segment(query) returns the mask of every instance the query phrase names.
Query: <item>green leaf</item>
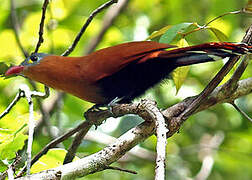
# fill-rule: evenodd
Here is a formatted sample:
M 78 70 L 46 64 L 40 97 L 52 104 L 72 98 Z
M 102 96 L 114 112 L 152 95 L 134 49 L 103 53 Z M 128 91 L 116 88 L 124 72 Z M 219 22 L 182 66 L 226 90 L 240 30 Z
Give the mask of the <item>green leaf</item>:
M 27 130 L 27 125 L 29 118 L 29 112 L 25 114 L 20 116 L 18 116 L 12 119 L 9 115 L 4 117 L 0 122 L 0 159 L 8 159 L 8 160 L 12 159 L 16 157 L 16 152 L 22 149 L 24 149 L 23 148 L 28 137 L 26 134 Z M 35 112 L 34 113 L 34 121 L 38 120 L 41 116 L 41 115 Z
M 148 40 L 153 39 L 164 34 L 168 29 L 172 27 L 173 26 L 169 25 L 167 26 L 166 26 L 157 31 L 155 31 L 145 40 Z
M 216 28 L 212 27 L 208 27 L 207 30 L 208 28 L 211 32 L 215 33 L 213 34 L 219 39 L 217 40 L 224 42 L 222 41 L 227 41 L 228 38 L 223 32 Z
M 45 170 L 57 167 L 64 164 L 63 163 L 64 159 L 67 152 L 65 149 L 57 148 L 53 148 L 55 149 L 50 149 L 47 153 L 47 154 L 42 156 L 31 168 L 31 173 L 37 173 L 42 171 Z M 74 161 L 79 159 L 76 155 L 73 161 Z
M 12 159 L 16 157 L 16 153 L 17 151 L 22 149 L 28 136 L 21 133 L 16 134 L 15 136 L 12 134 L 2 134 L 1 132 L 0 137 L 1 135 L 0 146 L 0 159 Z
M 172 73 L 172 78 L 176 87 L 176 95 L 183 84 L 187 77 L 190 67 L 191 66 L 182 66 L 184 67 L 179 67 L 175 69 Z M 188 46 L 188 43 L 187 42 L 184 38 L 182 39 L 177 43 L 178 47 L 184 47 Z
M 3 171 L 7 170 L 8 166 L 6 165 L 1 161 L 0 162 L 0 172 L 5 172 Z
M 179 39 L 183 38 L 180 34 L 180 33 L 184 33 L 189 31 L 193 29 L 195 29 L 195 27 L 198 27 L 197 23 L 180 23 L 182 24 L 178 24 L 173 26 L 166 31 L 161 37 L 159 41 L 161 43 L 170 43 L 176 39 Z
M 24 129 L 27 125 L 26 121 L 25 120 L 21 120 L 22 117 L 17 119 L 19 120 L 18 121 L 12 120 L 7 123 L 6 122 L 11 119 L 9 117 L 8 119 L 6 118 L 2 119 L 0 126 L 2 127 L 0 130 L 0 159 L 12 159 L 16 157 L 16 153 L 17 151 L 22 149 L 24 145 L 26 140 L 27 140 L 28 136 L 24 134 L 26 130 Z

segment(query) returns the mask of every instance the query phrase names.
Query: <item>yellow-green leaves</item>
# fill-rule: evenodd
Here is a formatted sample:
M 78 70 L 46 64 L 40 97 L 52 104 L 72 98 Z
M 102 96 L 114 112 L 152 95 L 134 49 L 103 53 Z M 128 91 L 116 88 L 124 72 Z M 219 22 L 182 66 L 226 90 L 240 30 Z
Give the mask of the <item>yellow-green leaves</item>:
M 8 159 L 6 160 L 12 159 L 16 157 L 16 153 L 17 151 L 22 149 L 26 140 L 27 140 L 28 136 L 26 135 L 28 124 L 29 114 L 27 113 L 21 116 L 13 117 L 9 115 L 0 120 L 0 158 L 1 160 Z M 34 115 L 34 119 L 37 120 L 40 118 L 40 114 L 35 113 Z
M 154 39 L 155 38 L 162 35 L 170 28 L 171 28 L 171 25 L 167 25 L 169 26 L 166 26 L 157 31 L 154 31 L 146 40 Z
M 150 38 L 156 37 L 158 35 L 162 35 L 160 38 L 159 42 L 163 43 L 167 43 L 178 42 L 176 43 L 178 47 L 185 47 L 189 45 L 184 37 L 184 33 L 192 31 L 198 27 L 197 23 L 183 23 L 172 26 L 167 26 L 156 32 L 149 37 Z M 190 68 L 189 66 L 184 66 L 186 67 L 180 67 L 176 69 L 172 72 L 172 78 L 176 87 L 176 92 L 178 92 L 181 87 L 186 79 L 187 76 Z
M 190 66 L 182 66 L 184 67 L 179 67 L 175 69 L 172 73 L 172 78 L 176 87 L 176 93 L 178 93 L 179 89 L 180 89 L 186 79 L 187 76 L 190 68 Z M 188 46 L 188 44 L 186 40 L 184 39 L 180 39 L 182 40 L 179 40 L 177 44 L 179 48 L 180 47 L 184 47 Z
M 217 37 L 219 41 L 227 41 L 228 38 L 227 37 L 223 32 L 216 28 L 212 27 L 208 27 L 207 29 L 208 29 L 212 32 L 213 32 L 216 37 Z
M 4 160 L 5 159 L 12 159 L 16 157 L 16 153 L 17 151 L 22 149 L 24 145 L 25 140 L 27 139 L 27 135 L 25 135 L 21 132 L 17 133 L 11 131 L 7 129 L 0 129 L 0 159 Z
M 49 150 L 46 155 L 44 155 L 33 165 L 31 169 L 31 173 L 37 173 L 41 171 L 57 167 L 61 165 L 63 165 L 64 158 L 67 152 L 65 149 L 55 148 Z M 78 160 L 79 158 L 75 156 L 74 160 L 72 161 Z

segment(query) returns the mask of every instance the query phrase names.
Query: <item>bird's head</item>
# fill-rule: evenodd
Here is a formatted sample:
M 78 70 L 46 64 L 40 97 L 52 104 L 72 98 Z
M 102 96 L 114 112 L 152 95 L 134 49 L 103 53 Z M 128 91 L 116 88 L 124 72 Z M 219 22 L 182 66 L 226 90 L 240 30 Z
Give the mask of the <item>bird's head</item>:
M 14 66 L 10 68 L 6 71 L 5 76 L 16 75 L 23 75 L 26 70 L 30 67 L 34 67 L 40 63 L 43 59 L 44 57 L 48 56 L 48 54 L 42 53 L 34 53 L 32 54 L 28 57 L 18 66 Z

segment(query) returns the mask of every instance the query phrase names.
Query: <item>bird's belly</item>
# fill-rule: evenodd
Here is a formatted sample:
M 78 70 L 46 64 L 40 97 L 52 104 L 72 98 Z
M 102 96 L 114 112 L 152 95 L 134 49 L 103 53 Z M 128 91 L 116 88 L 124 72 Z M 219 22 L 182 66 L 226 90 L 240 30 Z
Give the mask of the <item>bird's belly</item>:
M 100 92 L 100 89 L 94 85 L 86 84 L 84 84 L 76 82 L 77 83 L 70 83 L 72 84 L 67 83 L 61 84 L 57 84 L 55 87 L 55 84 L 49 85 L 47 85 L 55 89 L 60 90 L 67 93 L 71 94 L 77 97 L 86 101 L 91 102 L 97 104 L 105 104 L 106 102 L 106 98 L 103 97 Z
M 167 66 L 167 62 L 163 61 L 159 62 L 151 61 L 146 63 L 140 64 L 132 64 L 118 72 L 106 77 L 102 79 L 97 82 L 102 91 L 103 96 L 110 100 L 110 101 L 116 98 L 122 99 L 118 103 L 127 103 L 139 96 L 143 94 L 145 91 L 161 81 L 168 76 L 168 74 L 175 68 L 172 66 Z

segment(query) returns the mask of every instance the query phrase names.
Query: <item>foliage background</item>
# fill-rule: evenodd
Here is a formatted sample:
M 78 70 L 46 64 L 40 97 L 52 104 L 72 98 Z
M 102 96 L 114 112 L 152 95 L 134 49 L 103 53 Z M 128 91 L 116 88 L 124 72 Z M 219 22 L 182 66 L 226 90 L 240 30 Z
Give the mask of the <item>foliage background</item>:
M 199 172 L 202 162 L 200 157 L 199 144 L 203 138 L 217 133 L 224 135 L 224 140 L 214 155 L 214 165 L 209 179 L 219 180 L 224 179 L 252 179 L 252 159 L 251 155 L 252 147 L 252 128 L 250 122 L 245 119 L 229 104 L 221 104 L 191 117 L 183 126 L 179 133 L 168 139 L 167 154 L 167 179 L 184 179 L 188 176 L 192 178 Z M 131 0 L 127 8 L 117 19 L 105 35 L 98 48 L 106 47 L 128 41 L 143 40 L 154 31 L 168 25 L 172 25 L 184 22 L 196 22 L 201 25 L 206 23 L 213 18 L 223 13 L 240 9 L 246 4 L 246 0 L 179 0 L 175 1 L 169 0 Z M 45 41 L 40 50 L 47 53 L 60 54 L 69 46 L 85 20 L 89 16 L 90 12 L 106 1 L 62 0 L 52 0 L 47 17 L 47 29 L 44 37 Z M 149 91 L 146 96 L 157 99 L 160 108 L 165 108 L 189 96 L 195 95 L 200 92 L 224 63 L 220 62 L 196 65 L 191 67 L 187 80 L 176 96 L 176 90 L 172 81 L 167 81 Z M 41 0 L 23 0 L 16 2 L 18 16 L 20 23 L 20 38 L 25 48 L 31 53 L 37 42 L 38 26 L 41 14 Z M 80 100 L 70 95 L 65 95 L 62 104 L 62 110 L 55 111 L 51 116 L 50 123 L 56 136 L 77 125 L 83 120 L 83 112 L 93 105 Z M 19 64 L 24 58 L 17 45 L 10 21 L 10 2 L 6 0 L 0 0 L 0 61 L 11 64 Z M 15 136 L 12 132 L 17 132 L 19 138 L 13 145 L 18 149 L 23 149 L 23 141 L 26 135 L 20 132 L 26 131 L 28 108 L 26 100 L 21 100 L 7 116 L 0 121 L 0 153 L 3 144 Z M 142 159 L 134 158 L 124 162 L 114 164 L 124 168 L 136 170 L 139 175 L 133 175 L 110 170 L 89 175 L 86 179 L 153 179 L 155 163 Z M 215 22 L 211 25 L 225 33 L 228 37 L 228 41 L 239 42 L 244 34 L 246 29 L 251 24 L 251 18 L 247 15 L 229 15 Z M 14 97 L 20 86 L 28 81 L 21 77 L 6 79 L 0 78 L 0 113 L 4 110 Z M 117 137 L 141 121 L 136 117 L 128 116 L 121 119 L 110 119 L 96 130 Z M 92 38 L 97 35 L 101 27 L 104 13 L 100 13 L 91 24 L 84 36 L 71 56 L 78 56 L 83 55 Z M 50 141 L 51 137 L 46 132 L 47 125 L 37 130 L 33 147 L 34 154 Z M 201 31 L 185 37 L 190 45 L 217 40 L 213 35 L 205 31 Z M 105 145 L 90 141 L 84 141 L 79 149 L 78 157 L 82 157 L 102 149 Z M 247 113 L 252 116 L 252 95 L 240 98 L 235 102 Z M 155 151 L 156 138 L 153 136 L 140 145 L 148 150 Z M 0 155 L 0 159 L 11 159 L 15 157 L 10 146 L 10 151 Z M 252 73 L 249 66 L 242 78 L 251 77 Z M 55 90 L 49 98 L 45 100 L 47 105 L 54 98 Z M 60 147 L 67 149 L 71 141 L 67 140 Z M 40 114 L 36 105 L 36 115 L 39 120 Z M 4 170 L 5 166 L 0 161 L 0 170 Z M 43 86 L 38 84 L 41 91 Z

